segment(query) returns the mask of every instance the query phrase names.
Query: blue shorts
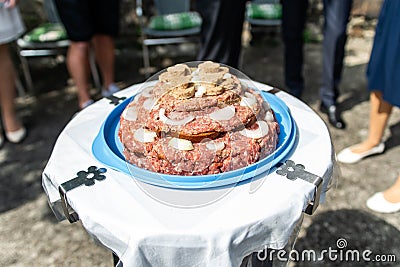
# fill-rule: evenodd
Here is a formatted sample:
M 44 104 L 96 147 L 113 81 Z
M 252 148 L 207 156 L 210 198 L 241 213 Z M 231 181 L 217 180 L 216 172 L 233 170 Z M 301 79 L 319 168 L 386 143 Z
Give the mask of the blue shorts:
M 115 37 L 118 35 L 119 29 L 119 5 L 120 1 L 116 0 L 55 0 L 56 6 L 61 20 L 67 32 L 68 36 L 71 41 L 89 41 L 96 34 L 103 34 Z

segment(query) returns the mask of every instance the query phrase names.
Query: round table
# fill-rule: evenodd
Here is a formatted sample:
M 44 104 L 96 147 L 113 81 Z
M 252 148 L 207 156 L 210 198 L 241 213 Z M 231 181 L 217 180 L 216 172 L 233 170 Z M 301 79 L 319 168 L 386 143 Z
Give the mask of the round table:
M 317 206 L 319 198 L 323 201 L 329 184 L 332 180 L 334 167 L 334 152 L 329 132 L 325 124 L 317 114 L 304 103 L 288 94 L 263 84 L 255 82 L 256 86 L 279 97 L 288 107 L 297 127 L 296 141 L 292 150 L 282 162 L 291 163 L 290 168 L 302 167 L 304 173 L 319 178 L 318 182 L 286 177 L 278 173 L 276 166 L 270 172 L 236 185 L 196 190 L 185 190 L 161 187 L 143 183 L 131 176 L 108 167 L 97 160 L 92 153 L 92 144 L 103 122 L 123 97 L 130 97 L 136 93 L 141 84 L 134 85 L 115 94 L 109 99 L 102 99 L 77 114 L 61 132 L 42 176 L 42 183 L 56 217 L 61 220 L 68 216 L 71 222 L 79 218 L 87 232 L 116 254 L 125 266 L 239 266 L 247 255 L 265 249 L 282 249 L 287 245 L 301 222 L 305 211 L 310 208 L 310 202 Z

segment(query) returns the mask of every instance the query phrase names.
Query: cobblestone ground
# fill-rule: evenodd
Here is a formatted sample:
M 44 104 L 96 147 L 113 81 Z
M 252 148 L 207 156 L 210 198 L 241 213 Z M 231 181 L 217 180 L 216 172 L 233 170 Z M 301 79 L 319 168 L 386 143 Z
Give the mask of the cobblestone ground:
M 32 63 L 33 78 L 36 86 L 35 91 L 18 98 L 18 105 L 20 113 L 29 128 L 29 136 L 21 145 L 6 144 L 0 151 L 0 266 L 112 266 L 111 252 L 96 244 L 79 223 L 57 222 L 49 209 L 46 197 L 41 186 L 41 173 L 45 166 L 58 135 L 77 110 L 77 104 L 74 86 L 68 83 L 68 77 L 64 64 L 51 64 L 45 60 Z M 353 165 L 338 164 L 340 173 L 337 185 L 328 192 L 327 198 L 314 216 L 306 216 L 295 247 L 297 251 L 310 250 L 320 251 L 330 248 L 337 248 L 337 240 L 342 237 L 347 243 L 347 248 L 362 251 L 369 249 L 376 255 L 396 255 L 397 263 L 343 261 L 332 262 L 327 258 L 318 262 L 292 262 L 290 266 L 400 266 L 400 214 L 381 215 L 370 211 L 365 206 L 366 199 L 375 192 L 384 189 L 393 183 L 400 170 L 400 112 L 395 108 L 385 135 L 386 149 L 384 154 L 368 158 L 361 162 Z M 330 128 L 335 149 L 338 151 L 361 140 L 367 134 L 369 105 L 366 84 L 365 71 L 372 42 L 373 31 L 352 36 L 348 41 L 346 63 L 340 88 L 342 93 L 340 99 L 344 119 L 348 122 L 348 127 L 345 131 Z M 253 41 L 244 48 L 242 71 L 255 80 L 283 89 L 282 45 L 279 39 L 272 37 Z M 139 69 L 142 65 L 140 51 L 133 43 L 123 42 L 117 45 L 117 79 L 121 88 L 145 80 L 139 73 Z M 305 61 L 306 92 L 303 100 L 318 112 L 318 90 L 321 74 L 321 44 L 306 44 L 305 53 Z M 179 57 L 155 61 L 160 66 L 192 59 L 193 55 L 188 53 L 186 58 Z M 321 114 L 322 118 L 327 121 L 326 115 Z

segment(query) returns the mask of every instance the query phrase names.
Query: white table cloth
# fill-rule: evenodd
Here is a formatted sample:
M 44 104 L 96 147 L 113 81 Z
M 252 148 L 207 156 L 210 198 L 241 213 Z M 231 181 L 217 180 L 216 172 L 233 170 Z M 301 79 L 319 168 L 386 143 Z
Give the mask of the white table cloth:
M 63 219 L 58 188 L 61 184 L 77 176 L 77 172 L 92 166 L 107 169 L 105 180 L 96 182 L 93 186 L 80 186 L 66 193 L 69 205 L 77 212 L 86 231 L 115 253 L 121 260 L 125 266 L 239 266 L 245 256 L 251 253 L 265 248 L 282 249 L 286 244 L 308 203 L 313 200 L 316 187 L 301 179 L 291 180 L 274 172 L 252 180 L 239 186 L 229 186 L 217 189 L 197 190 L 179 190 L 163 188 L 139 182 L 130 176 L 107 167 L 96 160 L 91 151 L 93 141 L 106 117 L 116 107 L 107 99 L 102 99 L 77 114 L 60 134 L 42 177 L 43 186 L 48 196 L 50 205 L 58 218 Z M 282 91 L 275 94 L 286 103 L 297 126 L 297 140 L 288 158 L 298 164 L 304 165 L 306 170 L 323 178 L 325 188 L 332 176 L 334 163 L 334 153 L 328 129 L 325 124 L 312 109 L 302 102 Z M 119 97 L 133 95 L 141 85 L 135 85 L 114 94 Z M 266 91 L 273 88 L 256 82 L 256 85 Z

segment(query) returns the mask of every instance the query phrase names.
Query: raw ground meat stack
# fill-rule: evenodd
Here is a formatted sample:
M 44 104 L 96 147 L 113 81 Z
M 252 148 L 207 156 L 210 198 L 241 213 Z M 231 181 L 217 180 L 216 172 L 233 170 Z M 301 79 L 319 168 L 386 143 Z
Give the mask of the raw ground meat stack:
M 124 110 L 120 119 L 119 137 L 124 147 L 124 155 L 127 161 L 138 166 L 155 172 L 178 175 L 197 175 L 216 174 L 245 167 L 260 160 L 275 151 L 278 142 L 279 126 L 276 121 L 274 112 L 258 92 L 241 83 L 237 77 L 230 73 L 228 68 L 216 63 L 208 61 L 200 64 L 195 68 L 191 68 L 183 63 L 170 67 L 157 78 L 159 80 L 144 88 Z

